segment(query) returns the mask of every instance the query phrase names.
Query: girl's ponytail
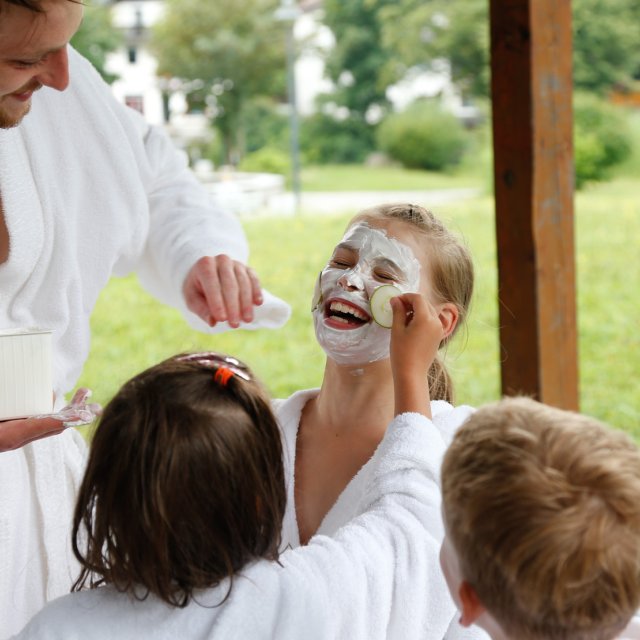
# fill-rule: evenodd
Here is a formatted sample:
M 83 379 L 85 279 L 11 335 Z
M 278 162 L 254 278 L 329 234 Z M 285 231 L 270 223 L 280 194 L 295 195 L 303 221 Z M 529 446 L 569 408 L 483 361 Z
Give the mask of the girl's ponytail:
M 428 383 L 430 400 L 444 400 L 452 404 L 454 400 L 454 392 L 452 379 L 439 355 L 436 356 L 428 372 Z

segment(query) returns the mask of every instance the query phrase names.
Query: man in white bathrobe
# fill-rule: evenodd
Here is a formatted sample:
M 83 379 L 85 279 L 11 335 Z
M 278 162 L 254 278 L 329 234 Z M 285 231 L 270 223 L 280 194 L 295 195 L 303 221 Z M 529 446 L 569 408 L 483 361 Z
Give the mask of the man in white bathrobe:
M 0 0 L 0 328 L 38 326 L 53 330 L 55 409 L 64 405 L 64 397 L 75 385 L 89 351 L 89 317 L 99 294 L 113 273 L 120 276 L 135 270 L 146 289 L 162 301 L 181 310 L 190 325 L 205 332 L 240 326 L 275 327 L 286 322 L 289 307 L 261 289 L 257 277 L 246 264 L 248 249 L 239 221 L 217 210 L 165 135 L 116 101 L 91 65 L 67 45 L 82 20 L 83 6 L 72 0 Z M 70 554 L 69 533 L 75 493 L 84 462 L 84 442 L 70 429 L 55 437 L 42 437 L 62 430 L 60 420 L 28 420 L 0 423 L 0 639 L 12 634 L 45 602 L 68 591 L 75 568 Z

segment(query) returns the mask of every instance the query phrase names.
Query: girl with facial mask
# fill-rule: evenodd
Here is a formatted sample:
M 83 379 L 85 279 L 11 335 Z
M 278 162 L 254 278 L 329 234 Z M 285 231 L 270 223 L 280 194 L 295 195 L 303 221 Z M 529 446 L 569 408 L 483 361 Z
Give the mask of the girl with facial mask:
M 327 357 L 321 389 L 300 390 L 286 400 L 275 401 L 275 409 L 283 432 L 287 499 L 287 507 L 283 523 L 282 547 L 303 545 L 315 534 L 331 535 L 358 513 L 361 499 L 369 482 L 370 460 L 394 414 L 393 380 L 389 355 L 390 331 L 374 321 L 371 308 L 371 296 L 380 286 L 392 284 L 403 293 L 420 292 L 436 309 L 442 328 L 441 347 L 447 344 L 466 318 L 473 290 L 473 263 L 468 250 L 433 214 L 421 207 L 409 204 L 389 204 L 364 210 L 354 217 L 317 280 L 312 305 L 316 336 Z M 442 361 L 436 358 L 425 381 L 425 395 L 431 400 L 431 417 L 446 445 L 450 442 L 456 429 L 473 410 L 463 405 L 454 409 L 452 383 Z M 455 604 L 441 608 L 436 619 L 430 621 L 424 637 L 429 640 L 487 638 L 479 629 L 463 629 L 457 622 Z M 426 568 L 430 589 L 439 584 L 444 591 L 448 590 L 435 553 L 430 566 Z M 440 521 L 440 504 L 434 506 L 434 518 Z

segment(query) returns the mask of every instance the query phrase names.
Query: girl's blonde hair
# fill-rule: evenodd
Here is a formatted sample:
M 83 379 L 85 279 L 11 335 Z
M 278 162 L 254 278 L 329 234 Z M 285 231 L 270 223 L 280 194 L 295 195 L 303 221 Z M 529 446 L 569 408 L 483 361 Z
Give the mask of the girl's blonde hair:
M 474 270 L 472 258 L 469 250 L 463 242 L 455 235 L 430 211 L 418 205 L 403 203 L 395 203 L 376 206 L 362 210 L 350 221 L 349 227 L 358 222 L 382 220 L 400 220 L 415 227 L 423 238 L 430 269 L 430 276 L 436 301 L 454 303 L 459 313 L 458 321 L 451 334 L 442 342 L 441 347 L 448 343 L 465 321 L 468 314 L 474 286 Z M 436 357 L 429 371 L 428 380 L 431 401 L 441 399 L 450 402 L 454 401 L 454 392 L 452 380 L 441 358 Z

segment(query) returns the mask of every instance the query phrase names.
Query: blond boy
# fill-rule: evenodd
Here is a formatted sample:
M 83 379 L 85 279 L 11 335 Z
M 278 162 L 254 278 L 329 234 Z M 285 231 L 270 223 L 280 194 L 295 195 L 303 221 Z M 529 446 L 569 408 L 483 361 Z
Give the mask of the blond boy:
M 619 636 L 639 637 L 632 624 L 623 632 L 640 604 L 640 452 L 629 437 L 585 416 L 552 408 L 525 398 L 507 399 L 479 410 L 461 427 L 446 455 L 442 469 L 443 511 L 447 533 L 441 552 L 441 562 L 464 626 L 478 624 L 496 640 L 609 640 Z

